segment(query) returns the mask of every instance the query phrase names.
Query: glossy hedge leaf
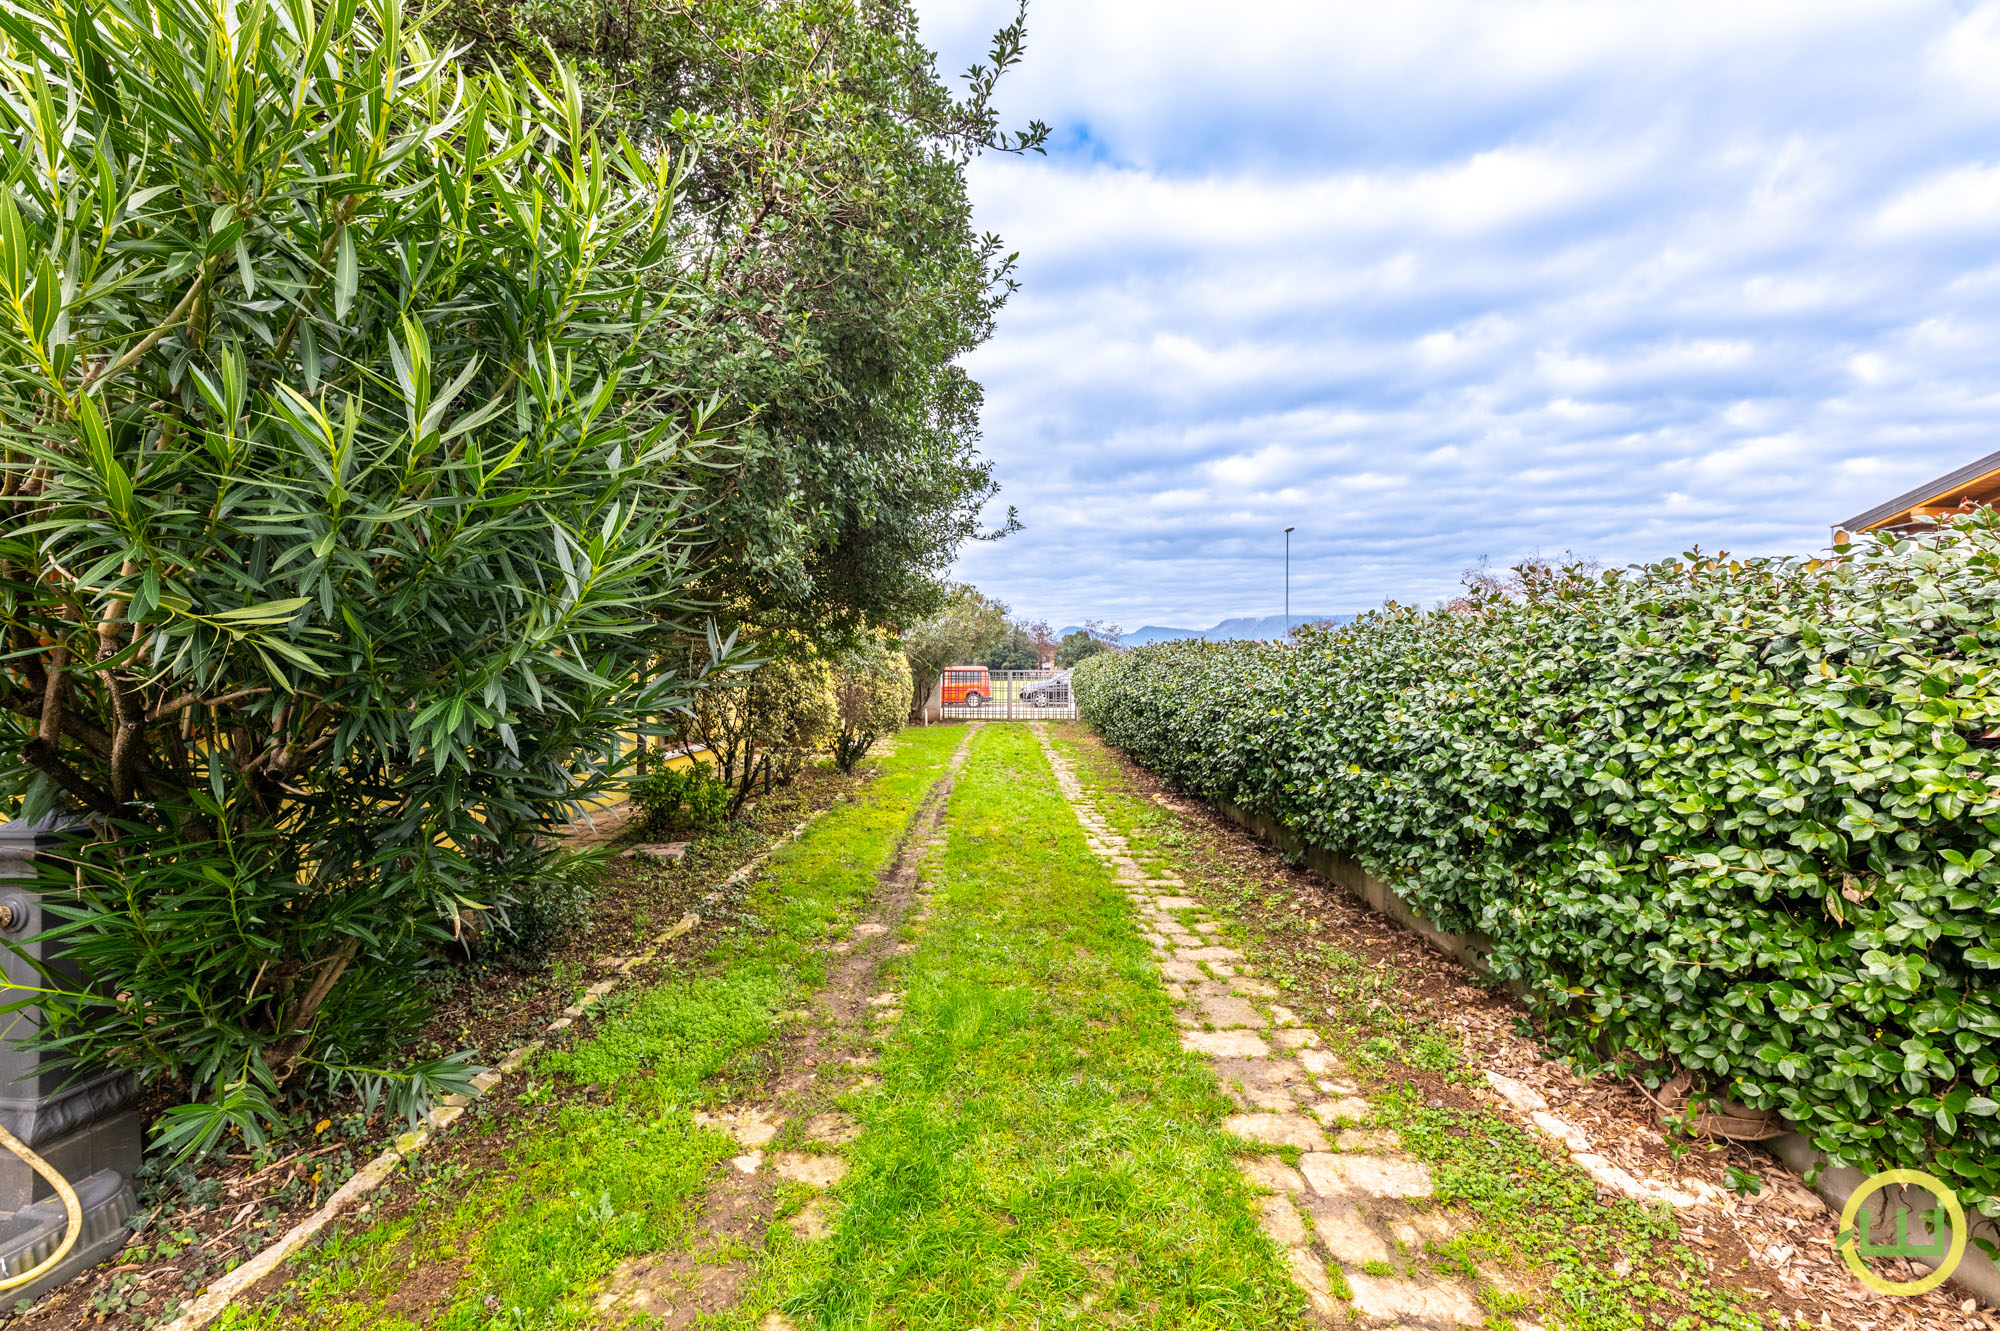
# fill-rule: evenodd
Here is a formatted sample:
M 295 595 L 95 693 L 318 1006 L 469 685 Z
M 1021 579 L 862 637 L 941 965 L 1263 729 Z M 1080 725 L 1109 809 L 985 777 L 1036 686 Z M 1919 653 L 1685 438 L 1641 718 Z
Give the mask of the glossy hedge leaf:
M 1836 561 L 1684 558 L 1588 578 L 1578 570 L 1522 569 L 1519 595 L 1480 591 L 1430 613 L 1393 606 L 1335 630 L 1302 629 L 1295 644 L 1175 642 L 1083 662 L 1073 684 L 1085 717 L 1110 740 L 1187 789 L 1276 816 L 1311 843 L 1358 858 L 1443 929 L 1488 935 L 1497 972 L 1524 983 L 1554 1046 L 1587 1066 L 1608 1060 L 1652 1078 L 1694 1068 L 1714 1090 L 1778 1113 L 1845 1165 L 1926 1168 L 1949 1180 L 1967 1203 L 1995 1214 L 2000 1120 L 1983 1090 L 2000 1079 L 2000 870 L 2000 648 L 1984 631 L 2000 619 L 2000 525 L 1985 511 L 1923 540 L 1870 538 Z

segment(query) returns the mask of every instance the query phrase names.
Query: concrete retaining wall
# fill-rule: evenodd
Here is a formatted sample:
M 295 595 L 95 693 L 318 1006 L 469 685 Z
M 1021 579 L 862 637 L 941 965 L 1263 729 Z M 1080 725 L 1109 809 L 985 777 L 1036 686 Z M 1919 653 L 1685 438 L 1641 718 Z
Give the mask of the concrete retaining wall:
M 1217 802 L 1218 810 L 1316 875 L 1345 889 L 1349 894 L 1416 933 L 1438 951 L 1482 974 L 1490 975 L 1491 940 L 1482 935 L 1449 933 L 1433 926 L 1392 887 L 1369 874 L 1358 861 L 1309 844 L 1274 818 L 1224 802 Z M 1781 1161 L 1804 1178 L 1820 1166 L 1813 1189 L 1837 1215 L 1867 1176 L 1854 1168 L 1825 1166 L 1826 1157 L 1802 1134 L 1788 1133 L 1763 1144 Z M 1951 1280 L 1990 1307 L 2000 1307 L 2000 1266 L 1971 1243 Z M 1877 1192 L 1866 1205 L 1874 1215 L 1874 1233 L 1884 1232 L 1881 1222 L 1894 1206 L 1907 1206 L 1913 1213 L 1935 1204 L 1927 1192 L 1892 1185 Z M 1972 1215 L 1972 1235 L 2000 1245 L 2000 1222 Z M 1526 986 L 1510 981 L 1507 986 L 1518 995 L 1526 992 Z M 1925 1238 L 1929 1238 L 1929 1227 L 1918 1225 Z

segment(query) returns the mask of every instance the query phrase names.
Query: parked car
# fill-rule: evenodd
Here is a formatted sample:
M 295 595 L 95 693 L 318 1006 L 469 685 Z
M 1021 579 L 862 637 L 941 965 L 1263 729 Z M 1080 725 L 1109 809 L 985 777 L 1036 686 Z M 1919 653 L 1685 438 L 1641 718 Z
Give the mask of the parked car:
M 1067 707 L 1071 704 L 1070 677 L 1071 671 L 1065 668 L 1048 679 L 1035 683 L 1023 689 L 1019 695 L 1020 699 L 1036 707 L 1058 706 Z
M 942 702 L 943 706 L 963 706 L 975 708 L 982 706 L 993 697 L 993 687 L 989 671 L 985 666 L 952 666 L 944 672 Z

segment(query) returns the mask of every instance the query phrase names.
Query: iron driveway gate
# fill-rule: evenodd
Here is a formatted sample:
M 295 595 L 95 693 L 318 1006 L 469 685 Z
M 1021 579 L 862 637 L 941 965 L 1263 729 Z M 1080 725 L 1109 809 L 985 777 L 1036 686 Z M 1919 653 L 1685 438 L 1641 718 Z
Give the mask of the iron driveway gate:
M 947 669 L 940 674 L 938 689 L 941 719 L 1018 720 L 1074 720 L 1077 712 L 1067 670 L 991 670 L 961 666 Z

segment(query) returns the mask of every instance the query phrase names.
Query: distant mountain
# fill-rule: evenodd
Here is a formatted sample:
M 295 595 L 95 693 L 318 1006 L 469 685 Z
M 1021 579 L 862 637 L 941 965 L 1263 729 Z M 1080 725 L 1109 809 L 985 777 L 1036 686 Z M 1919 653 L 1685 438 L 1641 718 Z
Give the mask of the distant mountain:
M 1282 614 L 1259 617 L 1240 617 L 1225 619 L 1208 630 L 1147 625 L 1122 636 L 1119 641 L 1122 646 L 1134 647 L 1172 640 L 1197 639 L 1212 641 L 1245 640 L 1276 640 L 1285 637 L 1286 617 Z M 1317 621 L 1348 622 L 1357 617 L 1352 614 L 1317 614 L 1298 612 L 1289 616 L 1292 628 Z M 1059 631 L 1058 638 L 1081 630 L 1076 626 L 1067 626 Z

